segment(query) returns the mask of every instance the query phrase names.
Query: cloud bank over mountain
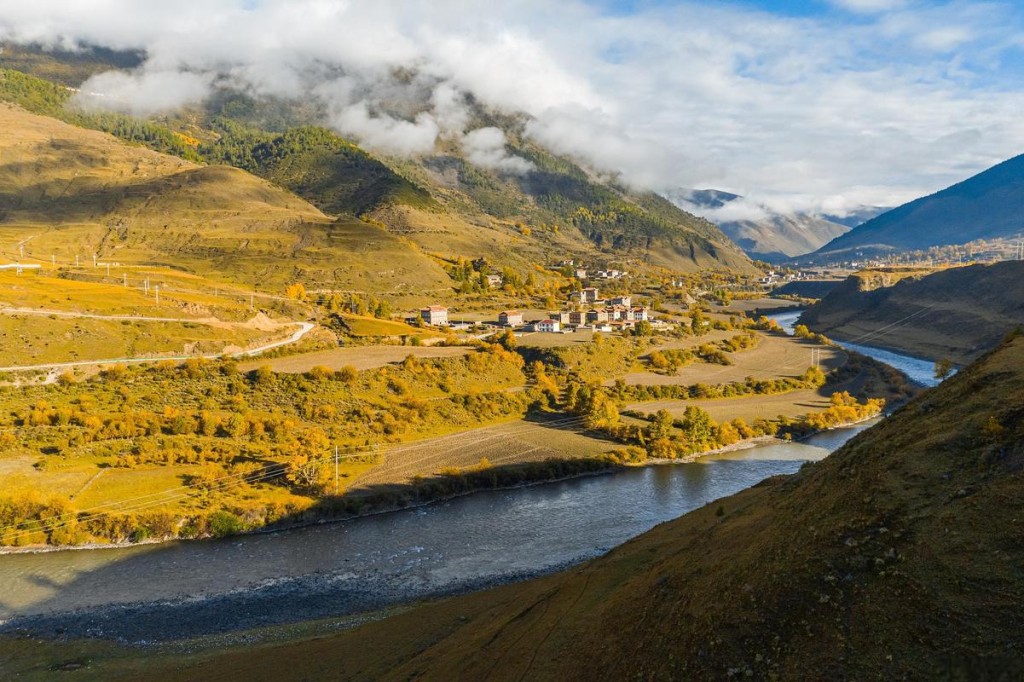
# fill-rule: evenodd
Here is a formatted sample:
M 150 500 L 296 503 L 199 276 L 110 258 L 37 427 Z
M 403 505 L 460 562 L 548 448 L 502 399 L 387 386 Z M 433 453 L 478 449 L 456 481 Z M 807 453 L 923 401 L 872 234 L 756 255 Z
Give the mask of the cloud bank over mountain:
M 0 39 L 67 47 L 83 43 L 146 52 L 145 62 L 135 72 L 99 74 L 84 86 L 95 103 L 143 115 L 202 100 L 214 87 L 231 86 L 258 95 L 320 98 L 329 114 L 328 124 L 374 148 L 397 155 L 430 152 L 439 135 L 455 135 L 478 164 L 517 173 L 530 172 L 528 162 L 508 154 L 496 130 L 468 131 L 467 96 L 494 108 L 528 113 L 527 135 L 639 187 L 715 186 L 767 202 L 786 201 L 801 209 L 838 213 L 865 204 L 893 205 L 946 185 L 1024 149 L 1024 93 L 1016 76 L 1022 63 L 1023 10 L 1010 3 L 925 2 L 920 0 L 838 0 L 807 4 L 816 10 L 796 16 L 768 12 L 757 4 L 699 2 L 632 4 L 515 0 L 499 3 L 465 0 L 347 2 L 343 0 L 181 0 L 175 3 L 140 3 L 123 0 L 34 1 L 0 0 Z

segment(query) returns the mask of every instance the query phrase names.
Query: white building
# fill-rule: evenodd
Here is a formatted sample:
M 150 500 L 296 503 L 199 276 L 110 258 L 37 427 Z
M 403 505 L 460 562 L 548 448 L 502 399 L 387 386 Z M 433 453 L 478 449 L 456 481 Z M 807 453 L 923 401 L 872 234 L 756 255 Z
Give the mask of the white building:
M 434 305 L 420 309 L 420 317 L 426 324 L 434 326 L 444 326 L 448 324 L 448 308 L 441 306 Z
M 520 326 L 524 323 L 523 312 L 516 310 L 511 310 L 507 311 L 503 311 L 499 313 L 498 320 L 499 324 L 503 326 Z
M 561 326 L 559 321 L 550 319 L 546 319 L 536 323 L 535 328 L 537 332 L 558 333 Z

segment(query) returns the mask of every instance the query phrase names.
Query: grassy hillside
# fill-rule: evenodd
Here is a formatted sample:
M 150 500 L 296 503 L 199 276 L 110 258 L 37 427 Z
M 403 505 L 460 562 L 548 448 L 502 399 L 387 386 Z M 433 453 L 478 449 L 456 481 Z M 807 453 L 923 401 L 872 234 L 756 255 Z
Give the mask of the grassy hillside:
M 1011 329 L 1024 324 L 1024 262 L 1008 261 L 991 265 L 976 265 L 939 271 L 932 274 L 921 271 L 868 271 L 851 276 L 803 314 L 800 321 L 814 330 L 835 338 L 892 348 L 930 359 L 947 358 L 958 363 L 967 363 L 992 347 Z
M 291 282 L 345 289 L 383 291 L 406 288 L 429 290 L 448 286 L 450 280 L 437 263 L 414 246 L 382 228 L 353 218 L 331 219 L 310 204 L 268 182 L 229 166 L 203 166 L 123 142 L 113 137 L 0 104 L 0 253 L 6 262 L 24 258 L 24 262 L 63 265 L 92 262 L 93 253 L 101 263 L 165 265 L 218 279 L 279 291 Z
M 1020 218 L 1024 203 L 1024 154 L 1010 159 L 964 181 L 934 194 L 913 201 L 879 215 L 823 246 L 815 255 L 840 254 L 858 249 L 868 249 L 874 252 L 921 250 L 934 246 L 965 244 L 974 240 L 1013 237 L 1024 233 Z
M 1016 679 L 1024 672 L 1019 634 L 1024 622 L 1019 606 L 1024 598 L 1024 547 L 1016 520 L 1024 494 L 1024 337 L 1017 337 L 931 392 L 926 393 L 825 460 L 788 477 L 779 477 L 658 527 L 586 565 L 550 577 L 430 604 L 336 635 L 288 645 L 234 651 L 191 662 L 167 661 L 162 677 L 215 679 L 331 676 L 340 679 L 492 679 L 497 680 L 694 679 Z

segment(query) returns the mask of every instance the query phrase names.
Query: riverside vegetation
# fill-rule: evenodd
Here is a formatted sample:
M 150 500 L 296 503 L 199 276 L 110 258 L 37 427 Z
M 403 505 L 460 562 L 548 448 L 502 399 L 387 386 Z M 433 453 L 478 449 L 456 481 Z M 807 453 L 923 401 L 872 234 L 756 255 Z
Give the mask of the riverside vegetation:
M 601 386 L 599 378 L 627 371 L 654 347 L 647 337 L 595 337 L 592 342 L 559 349 L 516 348 L 513 335 L 502 333 L 464 357 L 424 360 L 411 356 L 398 364 L 366 371 L 317 367 L 303 373 L 276 373 L 265 365 L 244 373 L 231 361 L 164 362 L 144 367 L 110 366 L 91 378 L 64 377 L 54 385 L 0 388 L 0 450 L 5 492 L 0 498 L 0 544 L 19 546 L 46 544 L 60 545 L 222 535 L 320 515 L 346 515 L 465 491 L 582 473 L 657 458 L 680 458 L 764 435 L 792 437 L 878 413 L 883 400 L 856 400 L 847 393 L 834 393 L 830 408 L 798 419 L 714 422 L 701 408 L 690 407 L 683 418 L 620 412 L 621 404 L 664 397 L 699 398 L 781 393 L 824 386 L 830 378 L 814 367 L 798 377 L 764 378 L 716 385 L 670 386 Z M 607 443 L 603 455 L 494 467 L 485 460 L 470 468 L 427 471 L 406 488 L 371 494 L 358 488 L 358 475 L 373 468 L 387 446 L 410 441 L 429 443 L 429 438 L 481 425 L 525 418 L 528 413 L 566 419 L 584 432 Z M 702 353 L 699 341 L 688 361 L 721 362 L 720 354 L 755 351 L 754 330 L 716 344 L 713 353 Z M 336 484 L 333 450 L 339 452 Z

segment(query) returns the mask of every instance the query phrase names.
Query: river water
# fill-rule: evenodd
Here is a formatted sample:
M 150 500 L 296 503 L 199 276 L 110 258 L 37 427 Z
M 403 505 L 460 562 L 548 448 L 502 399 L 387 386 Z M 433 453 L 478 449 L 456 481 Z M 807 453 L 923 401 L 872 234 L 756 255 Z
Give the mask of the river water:
M 903 372 L 912 380 L 918 384 L 928 387 L 936 386 L 938 382 L 934 377 L 935 362 L 897 353 L 889 350 L 870 346 L 835 340 L 839 346 L 855 351 L 890 365 Z M 773 319 L 791 335 L 803 310 L 796 310 L 768 315 L 769 318 Z
M 264 624 L 359 612 L 398 601 L 486 585 L 564 567 L 601 554 L 656 525 L 775 475 L 793 473 L 806 461 L 820 460 L 871 423 L 815 435 L 801 443 L 773 444 L 707 457 L 693 463 L 633 468 L 612 474 L 502 491 L 482 492 L 413 509 L 287 531 L 219 540 L 183 542 L 114 549 L 0 555 L 0 628 L 35 626 L 82 634 L 105 634 L 131 640 L 180 637 Z M 866 352 L 931 382 L 930 363 L 906 357 L 880 358 L 872 348 Z M 799 312 L 774 316 L 781 324 L 792 326 Z

